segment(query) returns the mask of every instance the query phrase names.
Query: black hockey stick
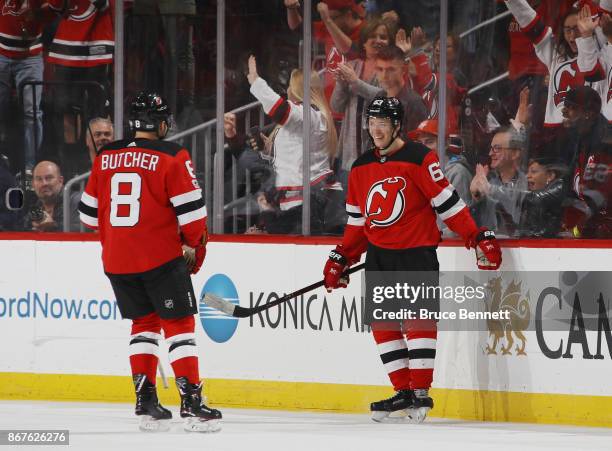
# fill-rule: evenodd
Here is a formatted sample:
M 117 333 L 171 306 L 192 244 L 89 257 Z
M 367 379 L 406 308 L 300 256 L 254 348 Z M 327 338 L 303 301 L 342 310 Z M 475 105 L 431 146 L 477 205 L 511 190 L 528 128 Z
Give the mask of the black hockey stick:
M 210 307 L 223 312 L 230 316 L 238 318 L 243 318 L 248 317 L 294 298 L 324 285 L 324 279 L 314 283 L 266 304 L 250 308 L 243 307 L 232 303 L 212 293 L 206 293 L 204 297 L 204 303 Z M 350 268 L 343 274 L 348 275 L 358 271 L 364 268 L 365 264 L 361 264 Z

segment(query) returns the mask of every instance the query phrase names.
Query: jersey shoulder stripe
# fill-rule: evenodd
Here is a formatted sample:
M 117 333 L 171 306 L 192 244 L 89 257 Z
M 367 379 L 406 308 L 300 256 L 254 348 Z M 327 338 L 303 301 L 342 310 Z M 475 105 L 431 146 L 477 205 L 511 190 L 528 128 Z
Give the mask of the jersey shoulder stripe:
M 421 166 L 426 156 L 432 151 L 424 145 L 413 141 L 407 141 L 403 148 L 389 157 L 388 161 L 398 161 L 410 163 Z
M 385 159 L 389 162 L 402 162 L 411 163 L 420 166 L 423 162 L 426 156 L 432 151 L 422 144 L 412 141 L 407 141 L 403 147 Z M 361 166 L 376 162 L 380 162 L 381 160 L 372 149 L 367 151 L 367 152 L 358 157 L 352 165 L 352 169 Z
M 368 149 L 366 152 L 361 155 L 354 161 L 352 165 L 351 170 L 357 167 L 369 164 L 378 161 L 374 152 L 372 149 Z
M 151 140 L 139 138 L 140 139 L 125 140 L 119 140 L 108 144 L 101 148 L 98 154 L 100 154 L 106 151 L 114 151 L 134 147 L 158 152 L 167 154 L 173 157 L 185 148 L 176 143 L 169 141 L 155 140 Z

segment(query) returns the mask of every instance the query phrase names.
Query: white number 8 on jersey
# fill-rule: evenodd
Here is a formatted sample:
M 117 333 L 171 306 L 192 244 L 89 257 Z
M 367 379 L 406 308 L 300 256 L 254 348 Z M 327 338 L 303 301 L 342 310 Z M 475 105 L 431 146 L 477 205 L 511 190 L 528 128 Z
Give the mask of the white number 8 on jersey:
M 131 227 L 137 224 L 139 220 L 141 188 L 141 178 L 139 174 L 135 173 L 115 173 L 111 178 L 111 203 L 110 222 L 113 227 Z M 119 187 L 120 183 L 129 184 L 130 188 L 129 194 L 119 194 Z M 119 205 L 127 205 L 129 212 L 128 216 L 118 214 Z

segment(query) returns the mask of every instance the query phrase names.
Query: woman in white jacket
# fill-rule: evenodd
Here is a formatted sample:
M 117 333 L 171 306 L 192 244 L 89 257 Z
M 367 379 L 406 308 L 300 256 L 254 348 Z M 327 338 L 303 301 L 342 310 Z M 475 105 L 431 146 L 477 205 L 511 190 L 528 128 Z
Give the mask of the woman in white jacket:
M 530 5 L 527 0 L 505 0 L 506 5 L 517 21 L 522 30 L 531 39 L 538 57 L 548 68 L 550 77 L 544 127 L 551 129 L 560 128 L 563 122 L 563 103 L 567 92 L 573 88 L 584 85 L 591 86 L 597 81 L 589 75 L 580 72 L 577 59 L 579 51 L 575 40 L 579 37 L 578 22 L 579 9 L 572 7 L 565 13 L 556 36 L 550 28 L 545 25 L 544 21 Z M 584 3 L 584 0 L 576 3 Z
M 303 103 L 303 72 L 297 69 L 292 71 L 286 100 L 274 92 L 262 78 L 258 76 L 255 56 L 250 56 L 248 63 L 248 80 L 251 85 L 250 91 L 261 103 L 265 112 L 277 125 L 271 135 L 273 164 L 275 171 L 275 184 L 280 212 L 274 221 L 266 221 L 266 231 L 273 233 L 300 233 L 302 212 L 303 195 L 303 119 L 305 113 Z M 311 78 L 310 139 L 311 228 L 311 234 L 324 233 L 325 221 L 324 215 L 329 191 L 341 190 L 340 184 L 336 182 L 330 163 L 336 151 L 337 136 L 330 108 L 324 95 L 322 82 L 314 71 Z

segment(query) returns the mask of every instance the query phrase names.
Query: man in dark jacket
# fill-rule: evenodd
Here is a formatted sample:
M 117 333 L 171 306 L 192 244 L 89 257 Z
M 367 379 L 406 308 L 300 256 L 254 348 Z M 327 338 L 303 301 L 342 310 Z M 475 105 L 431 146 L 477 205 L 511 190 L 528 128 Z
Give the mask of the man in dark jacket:
M 612 167 L 612 130 L 606 119 L 601 113 L 601 99 L 598 93 L 589 87 L 581 86 L 571 90 L 565 98 L 563 112 L 564 120 L 563 125 L 568 131 L 568 136 L 564 143 L 563 152 L 569 162 L 571 182 L 574 196 L 588 205 L 588 211 L 586 215 L 573 223 L 569 223 L 570 228 L 574 226 L 574 235 L 586 238 L 608 238 L 612 236 L 612 215 L 610 209 L 609 201 L 612 194 L 612 177 L 609 172 Z

